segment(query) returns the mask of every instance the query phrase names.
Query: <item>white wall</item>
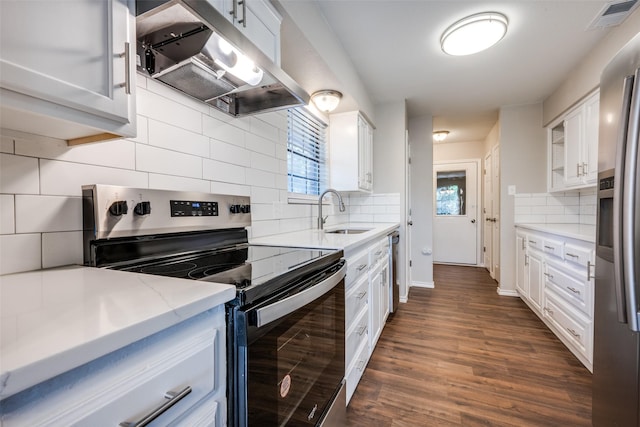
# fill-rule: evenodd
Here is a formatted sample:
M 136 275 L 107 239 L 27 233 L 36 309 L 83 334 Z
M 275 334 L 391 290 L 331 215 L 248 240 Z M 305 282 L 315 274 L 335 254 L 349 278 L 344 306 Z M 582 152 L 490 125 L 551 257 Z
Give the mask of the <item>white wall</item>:
M 287 204 L 287 119 L 285 110 L 242 118 L 232 118 L 150 79 L 138 75 L 137 105 L 138 109 L 138 137 L 71 147 L 63 141 L 2 130 L 0 150 L 0 274 L 71 264 L 82 264 L 82 230 L 81 185 L 98 183 L 139 187 L 247 195 L 251 196 L 253 222 L 250 232 L 252 237 L 315 228 L 317 212 L 315 204 Z M 354 201 L 360 210 L 376 205 L 371 220 L 386 220 L 400 216 L 386 211 L 398 209 L 399 201 L 384 196 L 366 201 Z M 337 218 L 337 207 L 331 205 L 324 209 L 332 223 L 349 220 L 349 211 Z M 389 207 L 384 204 L 394 200 L 395 206 Z
M 514 247 L 515 237 L 514 218 L 515 214 L 514 201 L 514 195 L 508 195 L 508 186 L 514 185 L 517 193 L 537 193 L 546 191 L 546 135 L 542 123 L 542 104 L 535 104 L 505 107 L 501 108 L 499 122 L 500 150 L 500 267 L 501 265 L 499 292 L 503 293 L 515 292 L 515 260 Z
M 433 154 L 434 162 L 451 161 L 473 159 L 483 159 L 486 153 L 484 147 L 484 141 L 446 142 L 446 140 L 443 142 L 433 144 Z
M 433 168 L 432 116 L 423 116 L 409 119 L 409 135 L 411 158 L 411 202 L 413 226 L 411 228 L 411 259 L 413 264 L 411 282 L 411 286 L 433 286 L 433 259 L 431 254 L 424 254 L 423 250 L 432 250 L 433 242 L 432 224 L 433 220 L 433 190 L 432 186 Z

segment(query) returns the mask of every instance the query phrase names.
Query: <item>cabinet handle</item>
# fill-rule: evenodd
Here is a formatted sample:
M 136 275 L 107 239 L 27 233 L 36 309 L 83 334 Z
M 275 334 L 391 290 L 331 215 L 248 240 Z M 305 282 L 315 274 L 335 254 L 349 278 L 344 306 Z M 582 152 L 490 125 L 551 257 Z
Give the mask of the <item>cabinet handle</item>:
M 554 314 L 553 310 L 550 309 L 546 307 L 545 306 L 543 310 L 548 313 L 552 318 Z
M 367 172 L 366 177 L 367 175 L 367 182 L 370 183 L 372 182 L 372 174 L 371 172 Z
M 587 262 L 587 281 L 592 280 L 590 279 L 595 279 L 595 265 L 591 263 L 589 259 Z M 591 273 L 591 269 L 592 265 L 594 267 L 594 274 L 592 277 Z
M 555 247 L 545 245 L 544 248 L 551 250 L 555 250 Z
M 246 29 L 246 20 L 247 22 L 246 15 L 246 4 L 247 0 L 242 0 L 237 3 L 242 5 L 243 16 L 241 20 L 238 21 L 238 23 L 241 23 Z
M 237 17 L 237 6 L 238 4 L 237 0 L 233 0 L 232 10 L 233 11 L 229 12 L 235 20 Z
M 580 291 L 572 287 L 567 287 L 567 289 L 576 294 L 580 295 Z
M 579 338 L 580 338 L 580 334 L 579 334 L 574 330 L 570 328 L 566 328 L 574 337 Z
M 579 256 L 571 253 L 566 253 L 567 256 L 574 258 L 577 258 L 575 259 L 579 258 Z
M 582 165 L 583 175 L 587 175 L 588 173 L 588 168 L 587 163 L 582 163 Z
M 545 272 L 546 273 L 542 273 L 550 279 L 553 279 L 553 275 Z
M 361 292 L 357 295 L 357 299 L 361 299 L 360 300 L 364 298 L 367 294 L 366 290 L 365 292 Z
M 360 271 L 364 270 L 367 266 L 369 264 L 362 264 L 358 266 L 357 269 L 359 271 Z
M 121 422 L 118 426 L 125 427 L 143 427 L 149 424 L 185 397 L 192 391 L 191 386 L 187 386 L 179 392 L 169 391 L 165 393 L 164 398 L 169 400 L 165 402 L 137 421 L 133 422 Z
M 582 174 L 580 170 L 581 168 L 581 164 L 578 163 L 577 166 L 577 175 L 579 178 Z
M 124 87 L 127 95 L 131 95 L 131 87 L 130 54 L 130 43 L 125 41 L 124 52 L 118 55 L 120 58 L 124 57 L 125 63 L 125 82 L 120 84 L 119 87 Z
M 526 253 L 525 255 L 525 266 L 528 266 L 529 264 L 529 257 Z
M 361 336 L 366 332 L 367 328 L 367 326 L 363 325 L 357 330 L 357 334 Z
M 529 243 L 536 244 L 537 244 L 537 241 L 533 240 L 529 240 Z
M 522 248 L 523 250 L 526 249 L 525 243 L 525 239 L 522 239 Z
M 373 255 L 380 256 L 378 255 L 382 254 L 382 251 L 378 251 Z

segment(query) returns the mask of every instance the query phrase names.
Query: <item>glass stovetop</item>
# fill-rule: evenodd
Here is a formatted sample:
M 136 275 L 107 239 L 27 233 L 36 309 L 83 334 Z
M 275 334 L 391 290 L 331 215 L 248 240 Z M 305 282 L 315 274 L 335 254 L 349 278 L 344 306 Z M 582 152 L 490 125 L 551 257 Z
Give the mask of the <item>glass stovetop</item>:
M 119 270 L 188 279 L 208 281 L 235 285 L 239 293 L 250 292 L 254 289 L 268 285 L 271 290 L 280 286 L 286 277 L 309 266 L 321 268 L 341 258 L 341 251 L 331 250 L 313 249 L 267 246 L 240 245 L 232 248 L 207 251 L 171 256 L 126 266 L 112 267 Z M 264 289 L 258 293 L 263 294 L 268 291 Z

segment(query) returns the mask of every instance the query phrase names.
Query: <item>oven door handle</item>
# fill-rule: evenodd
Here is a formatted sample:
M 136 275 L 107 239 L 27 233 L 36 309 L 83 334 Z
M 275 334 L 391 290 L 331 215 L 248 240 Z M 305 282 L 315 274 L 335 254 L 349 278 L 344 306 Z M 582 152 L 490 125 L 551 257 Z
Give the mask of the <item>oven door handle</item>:
M 286 316 L 315 300 L 325 294 L 342 281 L 346 273 L 346 263 L 338 271 L 328 278 L 309 288 L 299 293 L 264 307 L 256 310 L 256 326 L 260 327 Z

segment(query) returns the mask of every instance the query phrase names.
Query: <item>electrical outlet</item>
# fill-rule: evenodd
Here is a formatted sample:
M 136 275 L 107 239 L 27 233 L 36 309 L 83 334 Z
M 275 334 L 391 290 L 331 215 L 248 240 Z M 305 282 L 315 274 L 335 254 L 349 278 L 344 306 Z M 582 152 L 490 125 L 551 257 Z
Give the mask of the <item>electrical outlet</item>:
M 515 195 L 516 193 L 516 186 L 514 185 L 510 185 L 507 187 L 508 191 L 508 195 Z

